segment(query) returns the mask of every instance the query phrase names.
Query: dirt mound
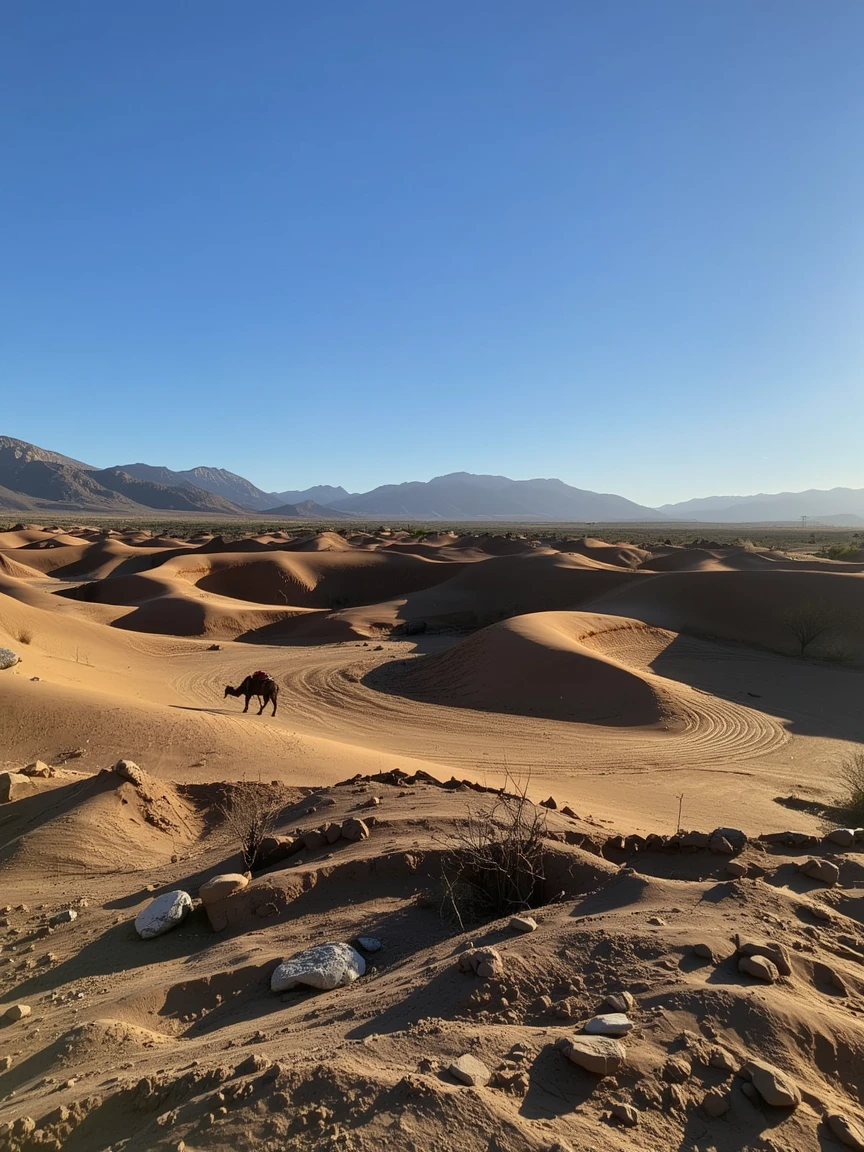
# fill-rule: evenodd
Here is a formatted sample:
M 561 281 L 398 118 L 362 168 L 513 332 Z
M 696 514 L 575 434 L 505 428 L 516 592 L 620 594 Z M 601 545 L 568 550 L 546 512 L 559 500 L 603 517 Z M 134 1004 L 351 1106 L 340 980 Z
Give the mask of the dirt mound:
M 402 666 L 394 682 L 404 694 L 437 703 L 480 710 L 524 713 L 554 719 L 615 726 L 673 725 L 680 718 L 672 692 L 623 663 L 603 654 L 598 645 L 590 643 L 592 632 L 617 625 L 615 618 L 585 617 L 578 613 L 549 612 L 525 615 L 486 628 L 441 655 L 415 659 Z M 647 630 L 635 620 L 627 623 L 634 632 Z
M 0 865 L 6 874 L 34 868 L 66 874 L 82 868 L 86 873 L 111 872 L 118 868 L 151 868 L 155 862 L 168 860 L 179 848 L 194 841 L 201 832 L 201 818 L 169 782 L 158 781 L 139 769 L 133 781 L 107 769 L 94 776 L 76 779 L 45 792 L 17 801 L 3 826 L 0 844 Z

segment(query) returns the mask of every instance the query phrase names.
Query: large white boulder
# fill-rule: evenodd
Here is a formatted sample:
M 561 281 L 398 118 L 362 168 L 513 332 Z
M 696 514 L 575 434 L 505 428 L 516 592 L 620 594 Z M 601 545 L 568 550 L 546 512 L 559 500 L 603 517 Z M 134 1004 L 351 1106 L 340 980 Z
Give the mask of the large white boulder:
M 345 943 L 328 943 L 312 947 L 279 964 L 271 976 L 271 989 L 274 993 L 287 991 L 301 984 L 324 990 L 333 989 L 350 983 L 366 973 L 366 961 L 352 946 Z
M 13 666 L 19 662 L 19 658 L 17 654 L 8 649 L 0 647 L 0 670 L 6 669 Z
M 135 927 L 140 937 L 144 939 L 154 938 L 169 931 L 179 925 L 186 917 L 192 909 L 193 903 L 190 895 L 181 889 L 160 895 L 138 914 L 135 920 Z

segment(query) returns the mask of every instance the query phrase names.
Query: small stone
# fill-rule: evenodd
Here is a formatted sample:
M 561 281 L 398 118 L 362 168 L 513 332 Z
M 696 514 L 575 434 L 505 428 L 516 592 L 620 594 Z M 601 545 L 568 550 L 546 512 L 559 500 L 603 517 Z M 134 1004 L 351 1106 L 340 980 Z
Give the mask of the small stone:
M 381 941 L 376 938 L 366 936 L 357 938 L 357 943 L 364 951 L 372 953 L 378 952 L 382 947 Z
M 612 1075 L 618 1072 L 625 1060 L 626 1050 L 620 1041 L 604 1036 L 577 1036 L 573 1037 L 563 1037 L 555 1044 L 570 1061 L 588 1071 L 601 1076 Z
M 529 933 L 535 931 L 538 926 L 536 920 L 529 916 L 515 915 L 510 918 L 508 926 L 513 930 L 523 933 Z
M 551 795 L 547 800 L 539 802 L 541 806 L 550 810 L 557 810 L 557 803 Z
M 482 979 L 491 979 L 501 976 L 504 971 L 503 959 L 497 949 L 491 948 L 470 948 L 461 954 L 458 961 L 459 970 L 463 972 L 472 972 Z
M 864 1128 L 856 1121 L 845 1114 L 835 1113 L 829 1113 L 825 1117 L 827 1125 L 835 1137 L 844 1145 L 860 1152 L 864 1149 Z
M 832 862 L 824 859 L 810 858 L 799 867 L 800 871 L 807 876 L 823 883 L 827 886 L 833 886 L 839 881 L 839 867 Z
M 637 1126 L 639 1122 L 639 1113 L 633 1105 L 621 1102 L 616 1102 L 611 1105 L 610 1110 L 611 1115 L 621 1123 L 626 1126 L 633 1127 Z
M 726 865 L 725 870 L 726 874 L 735 879 L 741 878 L 747 875 L 748 867 L 738 860 L 730 860 Z
M 341 827 L 341 834 L 343 838 L 351 842 L 356 842 L 367 839 L 370 834 L 368 824 L 362 820 L 355 818 L 350 818 L 343 823 Z
M 23 1004 L 17 1004 L 11 1006 L 5 1010 L 3 1018 L 11 1022 L 15 1022 L 31 1015 L 32 1011 L 31 1005 Z
M 692 1063 L 686 1056 L 675 1056 L 666 1061 L 663 1068 L 663 1078 L 672 1083 L 682 1083 L 689 1079 L 692 1074 Z
M 633 1024 L 624 1013 L 610 1013 L 596 1016 L 589 1020 L 584 1026 L 583 1030 L 586 1034 L 593 1035 L 618 1036 L 625 1035 L 632 1030 Z
M 66 909 L 50 917 L 49 923 L 52 927 L 72 922 L 77 919 L 78 913 L 73 909 Z
M 374 808 L 380 806 L 381 802 L 381 797 L 374 796 L 369 798 L 363 806 L 365 808 Z
M 773 962 L 766 957 L 758 956 L 744 956 L 739 959 L 738 970 L 766 982 L 773 983 L 779 978 L 779 972 Z
M 759 943 L 749 942 L 739 943 L 738 949 L 741 954 L 751 956 L 763 956 L 771 960 L 781 975 L 788 976 L 792 974 L 791 960 L 790 955 L 785 946 L 774 942 Z
M 742 1075 L 750 1078 L 754 1087 L 765 1102 L 772 1106 L 795 1108 L 801 1101 L 800 1091 L 794 1081 L 780 1070 L 760 1060 L 750 1060 L 741 1068 Z
M 323 828 L 323 833 L 328 844 L 334 844 L 342 837 L 342 829 L 341 824 L 335 823 L 329 823 Z
M 747 842 L 747 835 L 741 830 L 736 828 L 726 827 L 717 827 L 711 834 L 711 839 L 722 838 L 726 840 L 734 850 L 740 850 L 744 848 Z
M 818 920 L 824 922 L 831 922 L 833 919 L 832 911 L 823 905 L 815 903 L 810 906 L 810 910 L 813 916 Z
M 847 828 L 837 828 L 828 832 L 823 838 L 823 841 L 843 847 L 851 847 L 855 842 L 855 830 Z
M 135 923 L 136 930 L 142 939 L 150 939 L 162 935 L 182 923 L 193 907 L 191 897 L 184 891 L 178 890 L 163 894 L 155 899 L 136 916 Z
M 449 1065 L 449 1073 L 465 1085 L 472 1086 L 485 1086 L 491 1078 L 491 1072 L 485 1064 L 470 1054 L 465 1054 Z
M 660 917 L 655 915 L 648 918 L 648 924 L 655 926 L 666 926 L 666 921 Z
M 322 847 L 326 844 L 326 838 L 323 832 L 319 829 L 311 829 L 305 831 L 301 834 L 300 838 L 305 848 L 309 851 L 315 851 Z
M 13 1066 L 13 1056 L 7 1055 L 0 1058 L 0 1072 L 8 1071 Z
M 271 975 L 271 991 L 276 992 L 288 991 L 300 984 L 327 990 L 347 985 L 366 973 L 366 962 L 354 948 L 344 943 L 328 943 L 312 947 L 280 963 Z
M 697 943 L 693 948 L 693 954 L 700 958 L 708 960 L 713 963 L 717 963 L 717 958 L 714 951 L 710 945 L 703 943 Z
M 716 854 L 730 855 L 734 854 L 734 849 L 732 845 L 726 837 L 718 835 L 713 835 L 709 844 L 710 851 Z
M 715 1088 L 708 1092 L 703 1099 L 702 1106 L 708 1115 L 713 1118 L 717 1118 L 725 1114 L 729 1109 L 730 1105 L 727 1095 Z
M 735 1062 L 730 1053 L 719 1047 L 711 1048 L 708 1058 L 708 1062 L 711 1067 L 728 1072 L 734 1071 L 735 1067 Z
M 632 1010 L 635 1006 L 635 999 L 629 991 L 622 991 L 624 992 L 611 994 L 606 997 L 605 1004 L 615 1013 L 625 1013 Z

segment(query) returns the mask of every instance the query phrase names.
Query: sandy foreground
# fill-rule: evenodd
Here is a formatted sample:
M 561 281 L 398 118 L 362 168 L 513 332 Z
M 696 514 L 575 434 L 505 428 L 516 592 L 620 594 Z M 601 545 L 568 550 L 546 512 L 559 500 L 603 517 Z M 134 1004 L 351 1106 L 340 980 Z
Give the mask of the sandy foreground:
M 864 1147 L 864 950 L 862 840 L 842 833 L 842 765 L 864 742 L 864 565 L 796 558 L 760 549 L 664 548 L 497 537 L 277 533 L 238 541 L 20 527 L 0 535 L 0 644 L 21 658 L 0 676 L 0 811 L 0 1149 L 291 1148 L 498 1149 L 687 1148 L 712 1150 Z M 479 903 L 455 865 L 477 828 L 507 833 L 515 805 L 497 791 L 526 793 L 544 873 L 525 902 L 538 927 L 524 934 L 509 926 L 509 911 Z M 235 892 L 204 908 L 198 894 L 212 876 L 246 870 L 226 809 L 248 795 L 267 796 L 277 843 Z M 278 961 L 329 941 L 349 944 L 367 965 L 358 981 L 328 990 L 270 991 Z M 587 1022 L 623 993 L 628 1027 L 603 1076 L 570 1059 Z M 133 922 L 155 897 L 186 891 L 195 907 L 171 932 L 142 941 Z M 280 686 L 274 715 L 223 693 L 259 667 Z M 800 658 L 794 625 L 819 605 L 821 630 Z M 449 1069 L 470 1054 L 486 1068 L 465 1085 Z M 485 976 L 470 968 L 471 947 L 498 952 Z M 16 1004 L 31 1010 L 18 1021 L 3 1017 Z M 381 950 L 364 951 L 357 938 L 380 940 Z

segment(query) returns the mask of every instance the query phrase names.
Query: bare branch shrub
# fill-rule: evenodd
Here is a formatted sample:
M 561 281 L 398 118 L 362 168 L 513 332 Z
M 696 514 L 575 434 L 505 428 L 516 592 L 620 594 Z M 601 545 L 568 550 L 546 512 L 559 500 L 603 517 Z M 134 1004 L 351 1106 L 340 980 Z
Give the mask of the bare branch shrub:
M 280 789 L 262 783 L 242 782 L 234 787 L 227 801 L 219 806 L 226 826 L 233 839 L 238 841 L 246 870 L 252 871 L 261 866 L 260 853 L 263 841 L 273 833 L 285 801 Z
M 17 636 L 18 641 L 22 644 L 28 645 L 32 642 L 33 634 L 29 628 L 23 628 L 18 631 Z
M 799 643 L 799 655 L 803 657 L 808 647 L 821 636 L 831 631 L 835 623 L 834 615 L 826 606 L 807 600 L 801 602 L 787 612 L 784 619 L 787 628 Z
M 854 752 L 841 763 L 841 775 L 845 785 L 845 795 L 843 799 L 843 804 L 850 822 L 856 827 L 864 826 L 864 750 Z
M 473 924 L 538 906 L 544 899 L 545 876 L 543 843 L 546 835 L 546 814 L 544 809 L 536 806 L 527 797 L 527 784 L 517 784 L 508 772 L 506 783 L 491 808 L 469 811 L 468 819 L 455 835 L 442 867 L 444 893 L 443 912 L 446 917 L 455 919 L 462 931 Z

